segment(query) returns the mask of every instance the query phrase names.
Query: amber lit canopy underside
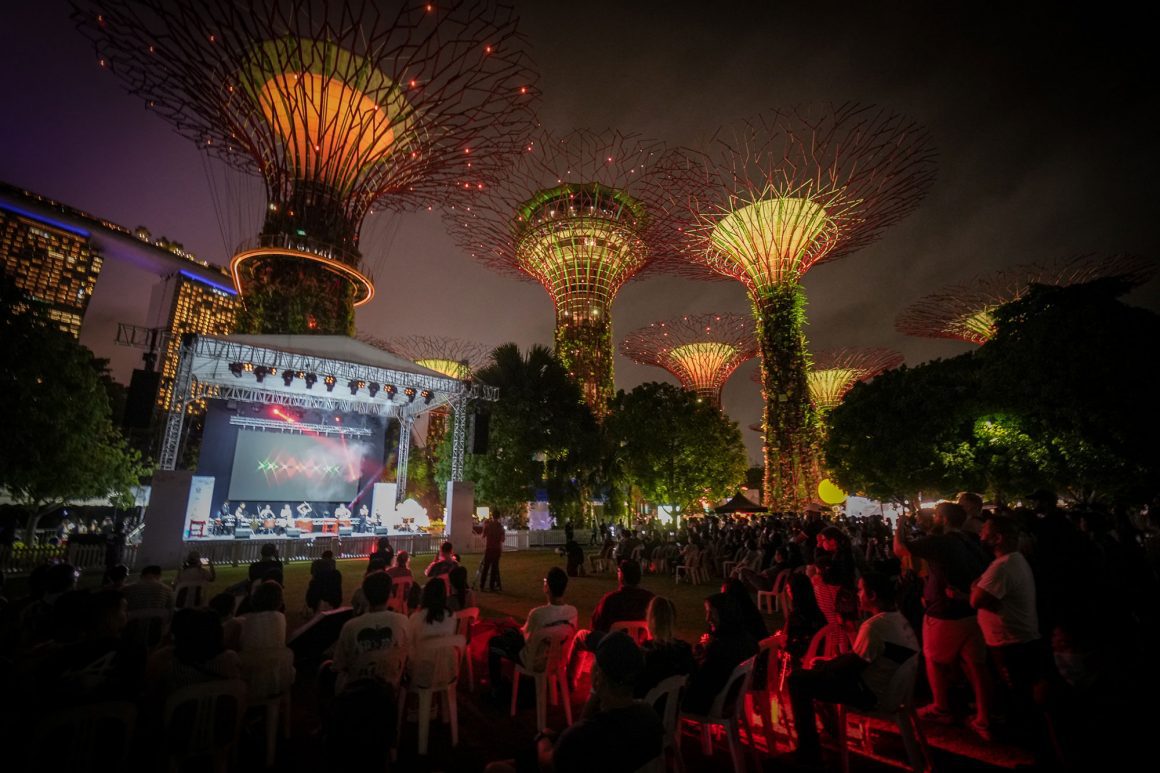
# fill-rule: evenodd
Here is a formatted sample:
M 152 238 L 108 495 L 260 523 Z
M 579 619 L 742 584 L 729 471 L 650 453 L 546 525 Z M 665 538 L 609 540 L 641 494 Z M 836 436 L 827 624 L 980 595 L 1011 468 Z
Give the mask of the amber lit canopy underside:
M 902 364 L 904 358 L 899 352 L 886 348 L 867 348 L 847 347 L 819 352 L 813 356 L 813 366 L 807 374 L 807 381 L 811 401 L 816 409 L 825 414 L 837 406 L 858 382 L 871 379 L 884 371 Z M 754 382 L 760 383 L 760 374 L 755 374 Z
M 491 349 L 483 344 L 450 337 L 414 335 L 383 339 L 366 332 L 360 332 L 357 337 L 367 343 L 394 353 L 424 367 L 453 378 L 465 380 L 486 363 Z
M 232 258 L 230 268 L 234 283 L 240 294 L 245 297 L 252 279 L 250 267 L 267 259 L 282 260 L 288 258 L 304 261 L 318 266 L 342 278 L 351 285 L 355 307 L 360 306 L 370 301 L 376 295 L 372 280 L 350 265 L 308 251 L 282 248 L 256 248 L 240 252 Z
M 672 320 L 654 323 L 630 333 L 621 343 L 621 352 L 635 362 L 664 368 L 674 375 L 684 387 L 719 403 L 721 389 L 739 365 L 757 353 L 752 318 L 743 315 L 726 313 L 722 314 L 688 315 Z
M 995 335 L 995 312 L 1002 306 L 1022 298 L 1033 285 L 1065 286 L 1084 283 L 1103 278 L 1117 278 L 1131 288 L 1149 281 L 1155 273 L 1156 265 L 1152 261 L 1128 254 L 1094 255 L 1088 254 L 1050 264 L 1025 264 L 978 277 L 965 283 L 948 286 L 919 300 L 903 311 L 896 320 L 895 327 L 901 333 L 922 337 L 947 338 L 982 345 Z
M 350 192 L 370 167 L 387 162 L 393 153 L 404 153 L 422 143 L 412 135 L 418 124 L 412 120 L 411 109 L 401 89 L 371 61 L 328 42 L 287 38 L 267 41 L 256 48 L 237 78 L 244 92 L 259 109 L 280 142 L 287 164 L 297 177 L 326 184 L 340 192 Z

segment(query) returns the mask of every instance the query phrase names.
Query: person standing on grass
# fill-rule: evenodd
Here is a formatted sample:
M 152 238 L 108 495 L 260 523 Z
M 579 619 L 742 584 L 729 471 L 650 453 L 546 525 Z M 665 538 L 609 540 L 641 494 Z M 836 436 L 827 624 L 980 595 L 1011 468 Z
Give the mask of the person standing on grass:
M 497 512 L 492 511 L 483 527 L 483 536 L 485 543 L 485 549 L 480 571 L 479 590 L 502 591 L 499 566 L 503 545 L 506 539 L 505 531 L 499 520 Z

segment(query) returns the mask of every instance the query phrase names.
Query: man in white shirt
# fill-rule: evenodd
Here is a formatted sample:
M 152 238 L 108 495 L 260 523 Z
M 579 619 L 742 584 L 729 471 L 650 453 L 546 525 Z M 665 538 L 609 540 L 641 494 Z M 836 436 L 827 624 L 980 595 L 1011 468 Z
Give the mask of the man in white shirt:
M 1042 761 L 1045 754 L 1059 756 L 1050 746 L 1049 718 L 1043 705 L 1035 697 L 1044 693 L 1041 688 L 1046 681 L 1049 653 L 1046 644 L 1040 635 L 1037 616 L 1035 579 L 1029 564 L 1018 548 L 1019 534 L 1017 524 L 1008 517 L 996 516 L 984 522 L 980 535 L 982 542 L 996 557 L 970 588 L 970 603 L 978 612 L 978 620 L 985 642 L 1002 679 L 1010 691 L 1014 703 L 1012 717 L 1032 720 L 1038 726 L 1026 729 L 1035 734 L 1038 744 L 1037 751 Z
M 917 655 L 921 648 L 914 631 L 897 608 L 895 583 L 891 577 L 870 571 L 858 580 L 858 598 L 860 607 L 871 615 L 860 627 L 852 651 L 828 660 L 817 660 L 810 668 L 797 670 L 790 674 L 788 684 L 798 735 L 797 758 L 803 763 L 815 765 L 820 761 L 820 745 L 814 713 L 814 700 L 847 705 L 862 709 L 891 709 L 884 701 L 890 699 L 889 688 L 898 669 Z
M 567 572 L 558 567 L 553 567 L 547 573 L 542 583 L 547 603 L 531 610 L 523 627 L 519 629 L 508 629 L 493 638 L 490 643 L 489 658 L 489 670 L 492 695 L 498 700 L 504 700 L 499 686 L 503 682 L 502 665 L 504 659 L 521 663 L 526 642 L 539 631 L 549 627 L 565 625 L 575 631 L 578 621 L 577 607 L 563 603 L 563 598 L 568 582 Z
M 409 621 L 406 616 L 387 610 L 387 604 L 391 596 L 392 579 L 385 572 L 379 571 L 366 575 L 362 587 L 370 611 L 344 623 L 336 645 L 332 667 L 337 673 L 336 691 L 340 691 L 349 683 L 365 678 L 375 678 L 396 686 L 401 675 L 409 645 Z

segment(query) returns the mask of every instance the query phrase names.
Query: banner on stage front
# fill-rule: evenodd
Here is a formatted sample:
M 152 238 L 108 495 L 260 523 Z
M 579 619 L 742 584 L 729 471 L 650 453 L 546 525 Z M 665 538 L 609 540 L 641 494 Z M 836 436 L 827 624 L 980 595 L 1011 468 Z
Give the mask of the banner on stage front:
M 184 530 L 184 534 L 186 538 L 207 536 L 210 532 L 210 523 L 212 519 L 213 498 L 215 478 L 211 476 L 196 476 L 192 476 L 189 498 L 187 503 Z

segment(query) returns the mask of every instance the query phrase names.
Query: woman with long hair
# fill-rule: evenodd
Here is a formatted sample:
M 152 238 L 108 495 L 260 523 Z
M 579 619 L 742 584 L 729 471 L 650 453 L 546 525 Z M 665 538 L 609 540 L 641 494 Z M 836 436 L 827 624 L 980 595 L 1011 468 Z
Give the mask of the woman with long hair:
M 669 598 L 654 596 L 647 607 L 646 616 L 650 639 L 641 645 L 645 666 L 635 690 L 636 697 L 641 697 L 666 678 L 677 675 L 687 675 L 692 673 L 696 666 L 691 645 L 675 636 L 676 606 Z

